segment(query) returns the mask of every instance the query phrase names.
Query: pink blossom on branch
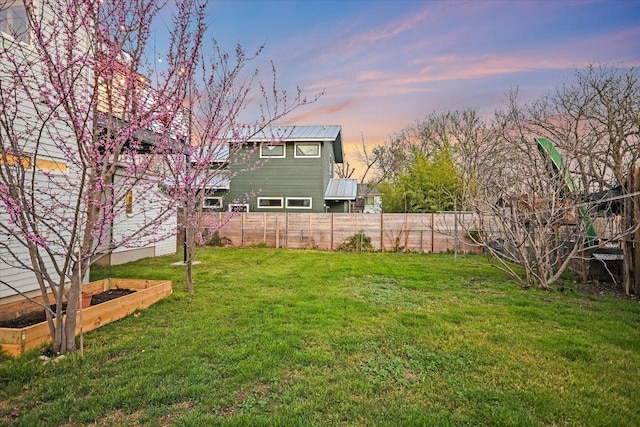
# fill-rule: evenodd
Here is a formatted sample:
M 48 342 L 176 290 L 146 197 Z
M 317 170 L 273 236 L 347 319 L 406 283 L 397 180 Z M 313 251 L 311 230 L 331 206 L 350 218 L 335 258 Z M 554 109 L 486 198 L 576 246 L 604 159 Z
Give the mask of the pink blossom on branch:
M 75 350 L 75 312 L 83 274 L 101 252 L 158 241 L 176 231 L 162 226 L 175 212 L 175 200 L 165 196 L 161 199 L 153 196 L 164 179 L 160 171 L 161 158 L 176 150 L 177 124 L 184 123 L 183 106 L 189 79 L 183 70 L 199 62 L 204 31 L 204 6 L 195 1 L 179 0 L 173 3 L 178 11 L 170 25 L 170 42 L 165 57 L 170 67 L 153 75 L 153 61 L 147 54 L 151 29 L 166 2 L 118 0 L 103 2 L 84 0 L 26 0 L 29 29 L 28 43 L 6 34 L 0 35 L 0 187 L 0 250 L 4 264 L 32 272 L 47 305 L 57 303 L 57 313 L 47 315 L 55 351 L 66 352 Z M 127 196 L 132 191 L 139 195 L 139 202 L 158 208 L 134 213 L 136 224 L 128 220 Z M 119 225 L 128 227 L 125 234 L 114 237 L 112 230 Z M 62 300 L 68 300 L 67 317 L 61 315 Z

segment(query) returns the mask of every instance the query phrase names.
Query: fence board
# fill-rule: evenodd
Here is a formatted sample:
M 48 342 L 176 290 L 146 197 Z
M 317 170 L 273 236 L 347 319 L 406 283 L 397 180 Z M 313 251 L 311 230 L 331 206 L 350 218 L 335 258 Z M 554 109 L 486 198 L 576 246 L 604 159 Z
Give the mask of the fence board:
M 478 248 L 473 247 L 464 229 L 480 228 L 481 221 L 474 213 L 460 213 L 444 212 L 432 214 L 374 214 L 352 213 L 240 213 L 222 223 L 220 213 L 203 213 L 203 224 L 221 223 L 220 236 L 229 239 L 232 246 L 246 246 L 264 244 L 269 247 L 292 248 L 311 248 L 323 250 L 335 250 L 353 235 L 362 232 L 371 239 L 374 250 L 389 251 L 442 252 L 454 250 L 456 243 L 455 232 L 457 228 L 458 250 L 462 252 L 479 252 Z

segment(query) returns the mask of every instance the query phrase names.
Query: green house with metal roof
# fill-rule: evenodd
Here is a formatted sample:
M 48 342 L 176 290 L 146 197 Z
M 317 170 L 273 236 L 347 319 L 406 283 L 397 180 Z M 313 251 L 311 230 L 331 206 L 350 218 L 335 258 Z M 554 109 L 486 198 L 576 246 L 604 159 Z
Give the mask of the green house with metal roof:
M 207 210 L 218 210 L 252 212 L 349 212 L 351 204 L 357 198 L 357 181 L 353 179 L 341 179 L 335 177 L 335 165 L 344 161 L 342 134 L 341 126 L 335 125 L 297 126 L 272 126 L 255 133 L 248 138 L 242 135 L 226 138 L 230 148 L 228 167 L 230 179 L 224 187 L 210 193 L 205 200 Z

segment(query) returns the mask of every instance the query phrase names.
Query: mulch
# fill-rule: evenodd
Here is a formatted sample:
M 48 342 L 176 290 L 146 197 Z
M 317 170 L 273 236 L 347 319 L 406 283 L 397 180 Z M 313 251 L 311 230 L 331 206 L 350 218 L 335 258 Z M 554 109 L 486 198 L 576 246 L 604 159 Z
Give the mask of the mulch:
M 27 313 L 15 318 L 1 321 L 0 322 L 0 327 L 9 328 L 22 328 L 46 321 L 46 317 L 44 309 Z M 91 303 L 90 305 L 92 306 L 118 298 L 135 292 L 134 290 L 128 289 L 113 289 L 92 295 Z M 63 312 L 66 311 L 66 302 L 63 305 Z M 56 308 L 55 304 L 50 308 L 55 312 Z
M 584 294 L 604 297 L 605 296 L 611 296 L 629 300 L 640 300 L 640 295 L 635 293 L 628 295 L 625 293 L 620 284 L 615 284 L 590 280 L 588 281 L 581 281 L 576 283 L 560 285 L 556 288 L 560 292 L 573 292 L 574 289 L 579 291 Z

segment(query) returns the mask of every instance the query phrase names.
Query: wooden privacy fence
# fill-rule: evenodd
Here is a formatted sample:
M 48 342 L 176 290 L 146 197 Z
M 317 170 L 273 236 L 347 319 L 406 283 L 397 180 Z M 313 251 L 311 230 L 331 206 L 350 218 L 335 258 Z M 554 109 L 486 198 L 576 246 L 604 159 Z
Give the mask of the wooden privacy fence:
M 201 226 L 214 229 L 220 227 L 219 234 L 220 239 L 229 239 L 228 244 L 235 246 L 248 246 L 262 244 L 278 248 L 311 248 L 325 250 L 336 250 L 343 243 L 355 234 L 362 233 L 371 239 L 371 243 L 375 250 L 389 251 L 441 252 L 454 251 L 479 253 L 480 249 L 473 245 L 467 230 L 478 229 L 480 221 L 476 214 L 465 212 L 442 212 L 423 214 L 373 214 L 351 213 L 239 213 L 230 218 L 223 213 L 204 213 L 201 219 Z

